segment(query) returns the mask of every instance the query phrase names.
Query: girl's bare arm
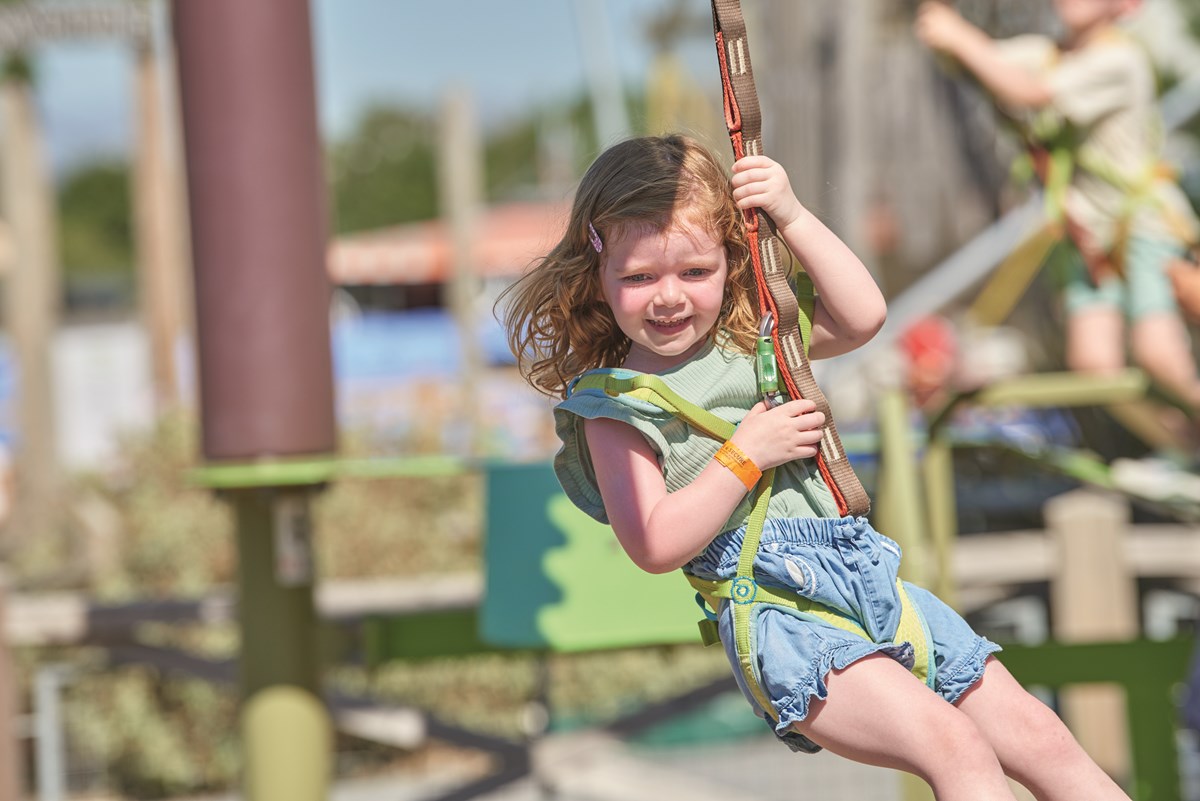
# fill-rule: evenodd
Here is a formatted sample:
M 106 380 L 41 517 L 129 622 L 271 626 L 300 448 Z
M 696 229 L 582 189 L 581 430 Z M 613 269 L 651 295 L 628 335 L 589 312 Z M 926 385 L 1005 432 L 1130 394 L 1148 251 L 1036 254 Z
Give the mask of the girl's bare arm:
M 810 358 L 826 358 L 848 352 L 866 343 L 876 334 L 886 318 L 886 302 L 869 271 L 845 243 L 799 202 L 791 188 L 786 173 L 779 164 L 763 155 L 739 159 L 734 165 L 732 182 L 735 202 L 742 208 L 758 207 L 767 212 L 776 223 L 780 237 L 800 261 L 813 282 L 818 295 L 809 352 Z
M 1007 62 L 994 42 L 986 33 L 963 18 L 955 9 L 942 2 L 925 2 L 919 7 L 915 30 L 917 37 L 930 48 L 949 55 L 975 76 L 985 89 L 1003 105 L 1015 108 L 1038 109 L 1052 103 L 1053 95 L 1049 84 L 1036 74 Z

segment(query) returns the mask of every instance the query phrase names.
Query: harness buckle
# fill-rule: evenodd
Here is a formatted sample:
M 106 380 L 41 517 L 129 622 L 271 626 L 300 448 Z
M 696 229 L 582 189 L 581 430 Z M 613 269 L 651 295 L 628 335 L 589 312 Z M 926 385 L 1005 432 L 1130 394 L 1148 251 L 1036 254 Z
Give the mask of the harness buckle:
M 733 578 L 730 588 L 730 598 L 733 603 L 740 605 L 745 605 L 753 603 L 757 595 L 758 587 L 756 582 L 753 578 L 745 576 L 741 576 Z
M 775 328 L 774 314 L 769 310 L 760 319 L 759 336 L 756 346 L 756 369 L 759 393 L 769 409 L 779 405 L 783 402 L 779 388 L 779 376 L 775 349 L 772 338 Z

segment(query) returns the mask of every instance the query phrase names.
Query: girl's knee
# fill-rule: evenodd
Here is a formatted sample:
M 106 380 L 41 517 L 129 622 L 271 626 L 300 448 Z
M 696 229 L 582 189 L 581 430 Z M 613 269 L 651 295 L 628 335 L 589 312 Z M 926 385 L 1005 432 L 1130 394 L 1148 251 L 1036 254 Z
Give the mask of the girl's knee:
M 1104 349 L 1084 346 L 1069 348 L 1066 355 L 1067 366 L 1072 371 L 1096 375 L 1110 375 L 1118 372 L 1124 368 L 1124 361 L 1118 353 Z
M 953 707 L 947 706 L 950 714 L 939 715 L 933 720 L 926 721 L 919 729 L 917 746 L 930 755 L 938 755 L 927 764 L 917 766 L 916 772 L 931 783 L 936 784 L 939 773 L 958 774 L 976 772 L 985 773 L 1000 769 L 999 759 L 993 747 L 981 729 L 969 717 Z
M 955 714 L 942 717 L 932 725 L 925 735 L 930 741 L 937 744 L 937 750 L 947 753 L 958 753 L 967 758 L 973 753 L 981 753 L 992 754 L 991 745 L 979 727 L 967 716 L 955 709 Z

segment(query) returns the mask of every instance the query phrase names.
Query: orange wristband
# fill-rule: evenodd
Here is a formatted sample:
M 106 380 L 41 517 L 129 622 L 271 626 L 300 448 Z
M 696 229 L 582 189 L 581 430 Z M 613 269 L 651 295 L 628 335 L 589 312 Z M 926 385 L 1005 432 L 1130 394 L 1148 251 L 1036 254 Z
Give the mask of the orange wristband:
M 762 472 L 748 456 L 731 441 L 726 441 L 714 456 L 715 460 L 731 471 L 746 487 L 748 491 L 752 491 L 762 476 Z

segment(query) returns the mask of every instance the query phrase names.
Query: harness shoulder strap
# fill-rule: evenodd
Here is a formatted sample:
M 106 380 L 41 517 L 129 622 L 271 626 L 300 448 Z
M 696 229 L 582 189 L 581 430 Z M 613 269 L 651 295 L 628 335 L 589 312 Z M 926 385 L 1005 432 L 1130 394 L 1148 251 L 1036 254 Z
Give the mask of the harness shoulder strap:
M 721 442 L 730 438 L 736 428 L 734 424 L 685 399 L 667 385 L 660 377 L 650 374 L 639 374 L 632 376 L 622 376 L 610 370 L 588 372 L 577 380 L 573 392 L 582 389 L 600 390 L 613 397 L 623 394 L 646 401 L 683 420 L 696 429 Z

